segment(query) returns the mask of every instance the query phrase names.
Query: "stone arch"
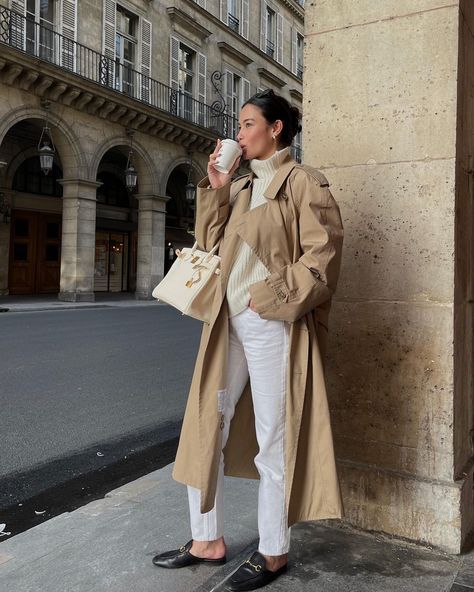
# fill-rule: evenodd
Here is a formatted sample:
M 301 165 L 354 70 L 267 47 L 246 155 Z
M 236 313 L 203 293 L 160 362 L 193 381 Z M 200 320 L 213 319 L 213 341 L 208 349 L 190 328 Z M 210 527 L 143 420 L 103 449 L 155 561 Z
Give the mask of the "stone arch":
M 160 195 L 166 195 L 166 188 L 170 177 L 174 170 L 180 166 L 184 166 L 188 167 L 190 160 L 188 156 L 184 156 L 172 160 L 164 171 L 161 178 L 160 189 Z M 192 171 L 195 177 L 194 181 L 196 183 L 206 176 L 206 173 L 201 165 L 197 161 L 193 159 L 192 162 Z
M 155 165 L 146 149 L 134 137 L 133 142 L 133 151 L 135 156 L 134 165 L 137 170 L 138 178 L 139 190 L 141 194 L 149 194 L 158 195 L 159 188 L 158 185 L 158 174 Z M 130 140 L 127 136 L 119 135 L 111 138 L 99 145 L 93 155 L 90 168 L 90 179 L 96 179 L 100 162 L 106 153 L 113 148 L 120 147 L 127 149 L 127 155 Z
M 51 126 L 53 137 L 61 162 L 64 178 L 72 178 L 87 179 L 87 166 L 82 148 L 79 139 L 72 129 L 63 119 L 53 112 L 48 112 L 48 121 Z M 0 146 L 3 144 L 5 137 L 13 126 L 22 122 L 22 121 L 34 119 L 43 122 L 45 118 L 45 110 L 39 108 L 22 106 L 10 112 L 3 117 L 0 123 Z

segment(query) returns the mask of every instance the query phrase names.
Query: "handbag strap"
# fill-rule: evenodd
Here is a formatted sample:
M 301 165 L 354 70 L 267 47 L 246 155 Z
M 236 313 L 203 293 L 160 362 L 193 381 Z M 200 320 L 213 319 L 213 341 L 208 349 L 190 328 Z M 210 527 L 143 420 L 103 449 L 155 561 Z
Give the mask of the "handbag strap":
M 204 258 L 204 260 L 206 260 L 211 259 L 214 254 L 217 250 L 219 246 L 219 243 L 217 243 L 207 254 Z M 198 244 L 197 241 L 196 241 L 193 246 L 190 253 L 193 254 L 197 248 Z

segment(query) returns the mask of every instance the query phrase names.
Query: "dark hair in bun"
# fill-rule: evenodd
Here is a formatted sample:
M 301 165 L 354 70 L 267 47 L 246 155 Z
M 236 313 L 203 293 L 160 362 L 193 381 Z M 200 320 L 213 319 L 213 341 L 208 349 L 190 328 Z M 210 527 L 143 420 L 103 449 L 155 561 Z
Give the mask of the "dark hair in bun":
M 300 123 L 301 115 L 299 109 L 291 104 L 283 97 L 277 94 L 271 89 L 266 90 L 255 94 L 244 103 L 242 107 L 248 104 L 254 105 L 260 109 L 263 115 L 269 124 L 273 124 L 277 120 L 281 120 L 283 124 L 283 128 L 279 138 L 280 144 L 285 147 L 291 145 L 294 137 L 302 128 Z

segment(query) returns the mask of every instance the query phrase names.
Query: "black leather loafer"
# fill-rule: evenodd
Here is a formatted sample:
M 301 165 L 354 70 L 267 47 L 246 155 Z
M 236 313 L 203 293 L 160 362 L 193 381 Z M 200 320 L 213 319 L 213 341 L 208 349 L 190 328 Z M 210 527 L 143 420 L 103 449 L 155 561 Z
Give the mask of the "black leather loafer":
M 218 559 L 214 559 L 200 558 L 193 555 L 189 552 L 192 546 L 193 540 L 190 540 L 188 543 L 176 550 L 169 551 L 155 556 L 152 561 L 155 566 L 166 568 L 180 568 L 195 564 L 204 563 L 218 565 L 226 564 L 226 556 Z
M 266 569 L 266 561 L 262 554 L 257 551 L 240 566 L 225 582 L 225 589 L 232 591 L 248 591 L 257 589 L 262 587 L 274 580 L 279 576 L 287 571 L 287 563 L 278 570 L 274 572 Z

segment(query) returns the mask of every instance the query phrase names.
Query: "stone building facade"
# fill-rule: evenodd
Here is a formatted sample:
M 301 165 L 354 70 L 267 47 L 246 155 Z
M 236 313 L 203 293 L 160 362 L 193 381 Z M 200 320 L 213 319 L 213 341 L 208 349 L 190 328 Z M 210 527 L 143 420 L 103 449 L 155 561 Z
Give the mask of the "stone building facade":
M 305 4 L 305 61 L 315 65 L 304 72 L 304 132 L 305 162 L 319 167 L 327 176 L 340 205 L 346 232 L 341 277 L 331 317 L 328 377 L 337 454 L 347 521 L 361 528 L 393 534 L 458 553 L 474 527 L 473 478 L 474 391 L 473 386 L 474 221 L 474 4 L 470 1 L 417 0 L 383 1 L 324 0 Z
M 243 101 L 260 88 L 274 88 L 301 109 L 304 13 L 302 0 L 177 0 L 173 2 L 133 0 L 0 0 L 0 294 L 56 293 L 64 300 L 93 300 L 96 291 L 133 291 L 138 298 L 147 298 L 172 261 L 174 249 L 193 243 L 194 203 L 186 199 L 186 185 L 197 183 L 205 174 L 207 158 L 218 137 L 232 137 L 237 133 L 235 118 Z M 38 148 L 43 128 L 49 127 L 55 149 L 54 166 L 47 176 L 40 170 Z M 124 175 L 130 153 L 139 178 L 133 192 L 125 188 Z M 294 148 L 296 157 L 300 154 L 301 141 L 297 137 Z

